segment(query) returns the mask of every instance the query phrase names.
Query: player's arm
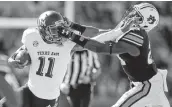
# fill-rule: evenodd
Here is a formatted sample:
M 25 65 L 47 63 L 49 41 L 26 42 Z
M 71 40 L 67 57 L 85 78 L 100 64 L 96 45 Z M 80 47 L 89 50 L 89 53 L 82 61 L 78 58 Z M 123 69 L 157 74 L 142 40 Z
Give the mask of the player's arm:
M 63 17 L 65 21 L 65 26 L 66 26 L 81 33 L 82 35 L 86 35 L 90 37 L 91 34 L 91 36 L 94 35 L 98 34 L 103 33 L 111 30 L 109 29 L 103 29 L 97 28 L 92 26 L 82 25 L 78 23 L 70 21 L 68 18 L 63 16 Z
M 72 41 L 85 48 L 97 53 L 103 53 L 107 54 L 111 53 L 115 54 L 128 53 L 132 55 L 133 56 L 138 56 L 140 53 L 139 49 L 137 49 L 139 48 L 133 45 L 134 44 L 129 43 L 124 40 L 125 38 L 123 40 L 123 37 L 128 37 L 125 35 L 129 33 L 125 33 L 124 35 L 121 34 L 117 36 L 114 34 L 118 34 L 119 33 L 115 33 L 113 34 L 117 37 L 118 41 L 117 42 L 109 41 L 100 42 L 96 39 L 93 38 L 89 38 L 69 31 L 65 32 L 63 28 L 63 31 L 59 32 L 62 35 L 68 38 Z M 122 35 L 121 37 L 119 36 Z
M 29 51 L 28 48 L 30 40 L 31 39 L 33 34 L 35 31 L 35 29 L 26 29 L 23 33 L 21 41 L 23 44 L 19 49 L 15 52 L 14 53 L 8 60 L 9 64 L 16 68 L 17 68 L 21 69 L 30 64 L 31 64 L 31 61 L 30 56 L 28 52 Z
M 26 47 L 23 45 L 18 49 L 17 48 L 16 52 L 14 52 L 10 58 L 14 60 L 15 60 L 16 56 L 19 52 L 23 50 L 27 51 Z
M 4 101 L 6 99 L 5 103 L 6 103 L 8 107 L 19 107 L 19 102 L 17 101 L 18 99 L 15 93 L 16 93 L 10 85 L 8 84 L 3 75 L 0 74 L 0 95 L 1 93 L 4 97 L 5 95 Z
M 91 26 L 83 25 L 73 22 L 72 22 L 70 26 L 71 29 L 78 31 L 83 35 L 87 35 L 89 37 L 93 35 L 95 35 L 110 31 L 110 29 L 101 29 Z
M 128 53 L 132 55 L 132 56 L 136 56 L 140 54 L 140 52 L 138 48 L 132 44 L 128 43 L 125 41 L 119 40 L 130 31 L 132 27 L 135 22 L 135 19 L 129 19 L 128 22 L 124 23 L 126 24 L 124 25 L 118 29 L 115 29 L 105 33 L 99 35 L 93 38 L 89 38 L 78 34 L 76 34 L 72 32 L 66 28 L 62 27 L 59 27 L 58 32 L 63 36 L 70 39 L 72 41 L 85 48 L 90 50 L 94 52 L 101 53 L 111 53 L 115 54 Z
M 102 41 L 103 38 L 99 36 L 96 35 L 98 35 L 102 34 L 106 32 L 110 31 L 110 29 L 100 29 L 95 27 L 82 25 L 74 23 L 73 26 L 75 26 L 75 27 L 71 29 L 78 30 L 74 28 L 79 28 L 84 29 L 86 30 L 82 30 L 78 31 L 81 32 L 76 34 L 80 34 L 85 35 L 88 37 L 97 36 L 96 37 L 97 41 L 99 38 L 99 41 Z M 109 40 L 111 38 L 109 34 L 109 37 L 106 36 L 106 39 Z M 80 51 L 84 50 L 82 49 L 84 48 L 79 48 Z M 78 46 L 76 47 L 80 47 L 82 46 Z
M 117 54 L 128 53 L 133 56 L 138 56 L 140 53 L 139 46 L 140 48 L 143 44 L 143 37 L 139 34 L 140 30 L 139 32 L 136 28 L 135 30 L 132 30 L 126 33 L 121 36 L 117 36 L 119 37 L 117 38 L 113 41 L 104 42 L 104 44 L 99 45 L 101 46 L 96 45 L 98 46 L 97 50 L 95 47 L 95 51 L 96 49 L 98 53 L 108 53 Z M 90 42 L 88 45 L 86 42 L 85 47 L 86 48 L 88 47 L 90 49 L 93 47 L 90 45 L 95 44 L 95 40 L 93 44 L 93 42 Z M 93 48 L 92 50 L 94 50 Z

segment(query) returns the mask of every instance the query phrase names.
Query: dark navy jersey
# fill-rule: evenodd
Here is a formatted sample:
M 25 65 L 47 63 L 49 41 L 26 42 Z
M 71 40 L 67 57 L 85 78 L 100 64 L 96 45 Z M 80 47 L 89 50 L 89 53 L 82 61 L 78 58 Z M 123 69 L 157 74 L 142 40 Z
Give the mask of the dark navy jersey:
M 120 41 L 123 41 L 133 45 L 137 47 L 140 51 L 140 55 L 138 56 L 131 56 L 130 54 L 126 53 L 125 53 L 118 55 L 118 59 L 119 58 L 123 68 L 125 72 L 128 76 L 131 81 L 145 81 L 149 79 L 156 74 L 156 67 L 151 55 L 151 51 L 149 39 L 147 34 L 146 31 L 140 29 L 139 29 L 132 30 L 124 35 L 121 39 L 120 37 Z

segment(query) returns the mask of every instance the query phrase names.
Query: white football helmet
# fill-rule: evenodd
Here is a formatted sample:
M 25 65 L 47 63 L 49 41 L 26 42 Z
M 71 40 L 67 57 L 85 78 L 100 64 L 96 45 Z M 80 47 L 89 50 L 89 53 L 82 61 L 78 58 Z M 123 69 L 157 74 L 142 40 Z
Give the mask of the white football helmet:
M 152 4 L 148 3 L 142 3 L 135 5 L 130 8 L 126 13 L 124 16 L 124 17 L 123 21 L 127 20 L 129 18 L 135 17 L 139 17 L 139 19 L 138 24 L 140 28 L 144 29 L 148 32 L 158 25 L 159 21 L 159 14 L 157 10 Z

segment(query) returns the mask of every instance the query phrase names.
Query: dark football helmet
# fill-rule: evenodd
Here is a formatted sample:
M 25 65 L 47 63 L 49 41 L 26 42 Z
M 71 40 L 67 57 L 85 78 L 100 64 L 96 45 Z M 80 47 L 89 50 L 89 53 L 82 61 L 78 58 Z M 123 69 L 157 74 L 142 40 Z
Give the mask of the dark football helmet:
M 43 13 L 39 16 L 39 17 L 37 22 L 39 31 L 44 41 L 49 44 L 53 44 L 53 43 L 57 44 L 61 44 L 63 41 L 63 40 L 62 36 L 59 35 L 57 29 L 58 31 L 58 26 L 61 26 L 64 22 L 64 20 L 61 14 L 57 12 L 53 11 L 47 11 Z

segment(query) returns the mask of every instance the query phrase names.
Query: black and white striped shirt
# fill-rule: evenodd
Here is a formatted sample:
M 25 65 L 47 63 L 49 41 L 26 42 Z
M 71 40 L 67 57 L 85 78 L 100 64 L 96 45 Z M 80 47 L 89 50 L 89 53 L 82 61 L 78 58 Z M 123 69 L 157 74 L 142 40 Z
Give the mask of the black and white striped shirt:
M 79 84 L 88 84 L 90 83 L 92 79 L 91 78 L 92 74 L 94 74 L 98 72 L 100 72 L 100 62 L 99 62 L 97 54 L 87 50 L 84 50 L 80 51 L 75 51 L 72 55 L 72 57 L 70 63 L 68 64 L 68 68 L 63 82 L 69 84 L 73 86 L 75 86 Z

